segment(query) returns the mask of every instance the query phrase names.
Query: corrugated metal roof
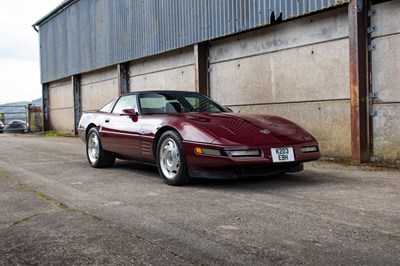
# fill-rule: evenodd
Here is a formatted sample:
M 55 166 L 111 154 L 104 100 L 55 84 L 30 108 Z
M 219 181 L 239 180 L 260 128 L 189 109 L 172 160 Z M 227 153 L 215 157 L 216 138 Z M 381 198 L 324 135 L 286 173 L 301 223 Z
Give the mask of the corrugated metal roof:
M 41 50 L 41 82 L 45 83 L 50 81 L 115 64 L 141 58 L 201 42 L 218 38 L 269 25 L 276 21 L 283 21 L 344 4 L 351 0 L 117 0 L 113 1 L 105 0 L 68 0 L 33 25 L 39 27 Z

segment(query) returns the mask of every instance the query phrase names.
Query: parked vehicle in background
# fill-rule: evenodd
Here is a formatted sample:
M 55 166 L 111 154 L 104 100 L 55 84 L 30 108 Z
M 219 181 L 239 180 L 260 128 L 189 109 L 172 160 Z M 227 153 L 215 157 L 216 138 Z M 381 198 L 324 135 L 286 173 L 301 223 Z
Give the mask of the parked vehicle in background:
M 43 131 L 43 121 L 42 116 L 43 118 L 42 108 L 40 105 L 41 99 L 37 99 L 39 100 L 32 101 L 32 104 L 28 102 L 23 102 L 11 103 L 0 105 L 0 119 L 5 127 L 8 122 L 12 122 L 16 120 L 23 122 L 21 123 L 15 122 L 21 124 L 26 122 L 29 127 L 28 132 L 39 132 Z M 12 125 L 11 128 L 16 128 L 21 128 L 17 125 Z M 16 131 L 22 131 L 18 130 Z
M 3 133 L 4 125 L 0 120 L 0 133 Z
M 4 133 L 27 133 L 29 130 L 29 126 L 27 122 L 20 120 L 13 120 L 6 124 L 3 130 Z
M 85 113 L 81 118 L 78 129 L 80 137 L 86 144 L 87 157 L 92 167 L 99 168 L 112 166 L 116 158 L 132 160 L 158 165 L 159 172 L 165 182 L 170 185 L 184 184 L 190 178 L 215 178 L 226 179 L 250 176 L 260 176 L 288 172 L 297 172 L 303 170 L 303 162 L 317 160 L 320 156 L 318 143 L 312 135 L 296 124 L 282 117 L 267 115 L 252 115 L 236 114 L 205 96 L 195 92 L 173 91 L 144 91 L 124 95 L 109 103 L 97 112 Z

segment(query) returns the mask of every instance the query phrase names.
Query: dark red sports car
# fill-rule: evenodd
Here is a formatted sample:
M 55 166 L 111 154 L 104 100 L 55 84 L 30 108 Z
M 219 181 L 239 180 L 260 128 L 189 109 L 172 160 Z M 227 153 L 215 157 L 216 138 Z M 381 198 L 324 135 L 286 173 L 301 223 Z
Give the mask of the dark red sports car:
M 170 185 L 177 185 L 185 183 L 191 178 L 217 178 L 228 179 L 246 176 L 258 176 L 289 172 L 303 171 L 303 162 L 317 160 L 320 156 L 318 143 L 312 135 L 296 124 L 281 117 L 266 115 L 246 115 L 236 114 L 201 94 L 194 92 L 172 91 L 144 91 L 124 95 L 115 99 L 97 112 L 84 113 L 79 124 L 79 136 L 86 144 L 87 157 L 92 167 L 98 168 L 112 166 L 116 158 L 132 160 L 157 165 L 163 180 Z

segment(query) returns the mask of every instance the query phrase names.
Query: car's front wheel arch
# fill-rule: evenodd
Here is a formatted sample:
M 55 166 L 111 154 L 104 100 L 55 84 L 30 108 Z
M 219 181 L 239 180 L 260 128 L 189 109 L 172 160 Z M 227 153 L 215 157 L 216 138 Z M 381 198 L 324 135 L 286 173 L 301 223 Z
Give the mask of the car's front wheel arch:
M 189 182 L 190 178 L 188 173 L 185 150 L 182 138 L 178 132 L 174 130 L 166 130 L 161 136 L 157 144 L 156 153 L 156 159 L 159 172 L 165 183 L 172 185 L 181 185 Z
M 174 128 L 170 126 L 165 126 L 161 128 L 157 131 L 157 132 L 154 138 L 152 152 L 153 150 L 153 156 L 155 160 L 157 157 L 157 150 L 158 144 L 162 135 L 166 132 L 169 131 L 174 131 L 178 133 L 179 135 L 179 132 Z

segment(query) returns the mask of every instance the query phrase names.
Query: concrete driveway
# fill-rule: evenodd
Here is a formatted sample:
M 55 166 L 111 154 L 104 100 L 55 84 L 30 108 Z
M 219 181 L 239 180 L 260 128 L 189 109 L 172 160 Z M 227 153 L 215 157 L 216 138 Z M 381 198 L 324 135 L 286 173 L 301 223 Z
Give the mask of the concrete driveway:
M 400 265 L 400 173 L 394 170 L 351 166 L 320 162 L 306 164 L 304 172 L 235 181 L 220 181 L 200 180 L 187 186 L 173 187 L 164 184 L 158 174 L 156 168 L 118 161 L 112 169 L 92 169 L 87 162 L 83 143 L 78 138 L 51 138 L 29 135 L 0 134 L 0 265 L 34 264 L 45 265 L 55 264 L 98 265 L 274 265 Z

